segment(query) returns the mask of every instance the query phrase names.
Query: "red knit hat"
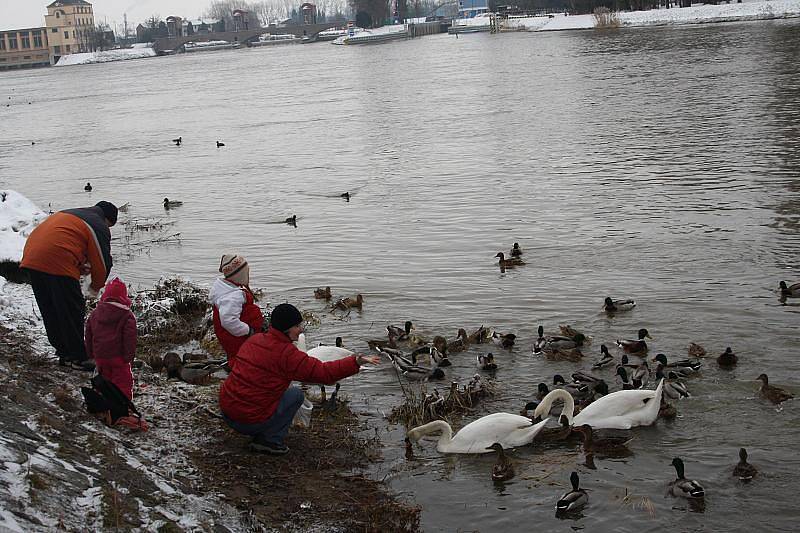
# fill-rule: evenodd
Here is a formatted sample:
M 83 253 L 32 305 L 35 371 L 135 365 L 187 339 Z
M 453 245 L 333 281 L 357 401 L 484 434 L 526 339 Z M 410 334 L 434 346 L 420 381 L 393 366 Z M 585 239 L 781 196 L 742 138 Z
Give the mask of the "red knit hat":
M 100 299 L 101 302 L 111 301 L 120 303 L 130 308 L 131 303 L 132 303 L 127 293 L 127 287 L 119 278 L 115 277 L 106 284 L 105 289 Z

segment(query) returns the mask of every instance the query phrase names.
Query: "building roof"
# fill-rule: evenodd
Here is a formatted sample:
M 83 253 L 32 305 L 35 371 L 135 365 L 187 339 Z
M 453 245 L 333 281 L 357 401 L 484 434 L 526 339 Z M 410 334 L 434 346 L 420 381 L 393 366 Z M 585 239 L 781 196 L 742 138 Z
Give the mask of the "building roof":
M 91 4 L 84 0 L 58 0 L 47 6 L 48 8 L 52 7 L 56 7 L 72 5 L 86 5 L 91 6 Z

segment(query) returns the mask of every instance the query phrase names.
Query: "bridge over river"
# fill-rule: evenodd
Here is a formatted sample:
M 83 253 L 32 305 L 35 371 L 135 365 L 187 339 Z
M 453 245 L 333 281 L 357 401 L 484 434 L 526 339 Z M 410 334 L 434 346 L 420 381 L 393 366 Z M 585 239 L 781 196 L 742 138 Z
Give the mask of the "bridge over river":
M 154 43 L 154 50 L 160 54 L 178 50 L 185 44 L 189 42 L 223 41 L 234 42 L 245 44 L 251 41 L 257 40 L 259 36 L 266 34 L 292 34 L 300 38 L 304 37 L 313 38 L 320 32 L 338 25 L 335 23 L 314 24 L 271 26 L 247 30 L 198 34 L 188 36 L 157 38 Z

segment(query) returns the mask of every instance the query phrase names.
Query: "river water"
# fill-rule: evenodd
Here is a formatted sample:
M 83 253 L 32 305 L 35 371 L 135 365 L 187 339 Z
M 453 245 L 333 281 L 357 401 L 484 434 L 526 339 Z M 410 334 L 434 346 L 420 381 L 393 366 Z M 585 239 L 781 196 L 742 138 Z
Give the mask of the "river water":
M 776 291 L 779 280 L 800 281 L 800 25 L 797 20 L 603 32 L 438 36 L 377 46 L 335 47 L 326 44 L 203 53 L 93 66 L 2 73 L 0 81 L 0 138 L 0 183 L 54 209 L 92 204 L 102 199 L 131 204 L 128 218 L 156 217 L 181 235 L 181 244 L 153 245 L 126 255 L 122 227 L 115 228 L 118 272 L 130 282 L 146 287 L 163 275 L 181 274 L 206 284 L 214 278 L 221 253 L 235 251 L 249 258 L 254 286 L 265 288 L 272 304 L 287 300 L 319 314 L 322 324 L 308 331 L 312 342 L 343 335 L 348 346 L 365 350 L 364 339 L 383 336 L 385 324 L 413 320 L 419 333 L 454 338 L 458 327 L 490 326 L 519 335 L 514 351 L 497 350 L 496 396 L 454 426 L 494 411 L 517 412 L 534 393 L 537 382 L 589 365 L 551 362 L 530 355 L 537 325 L 551 332 L 567 322 L 592 336 L 588 362 L 597 358 L 600 343 L 631 337 L 643 326 L 653 334 L 652 350 L 684 358 L 689 341 L 701 343 L 714 356 L 730 345 L 741 359 L 737 369 L 724 373 L 708 358 L 701 376 L 688 382 L 693 398 L 681 401 L 676 421 L 636 430 L 630 458 L 598 461 L 596 471 L 585 468 L 577 447 L 513 451 L 518 476 L 502 488 L 491 485 L 492 456 L 440 456 L 433 441 L 423 441 L 413 462 L 403 459 L 403 427 L 387 426 L 380 417 L 401 401 L 394 375 L 385 367 L 345 382 L 344 390 L 382 435 L 385 459 L 371 472 L 424 507 L 421 526 L 428 531 L 572 531 L 654 531 L 672 527 L 682 531 L 797 530 L 798 413 L 792 401 L 779 410 L 755 397 L 757 375 L 766 371 L 773 383 L 797 390 L 798 307 L 779 304 Z M 702 481 L 708 494 L 705 513 L 691 513 L 664 493 L 674 455 L 684 458 L 688 476 Z M 579 471 L 591 502 L 579 520 L 557 521 L 552 510 L 573 469 Z M 329 284 L 335 296 L 365 295 L 364 312 L 335 317 L 313 298 L 313 289 Z M 735 483 L 730 474 L 742 445 L 763 473 L 747 487 Z M 526 266 L 500 274 L 493 256 L 518 241 L 525 251 Z M 465 380 L 474 373 L 474 356 L 487 348 L 478 346 L 454 358 L 448 379 Z M 636 298 L 635 311 L 611 318 L 599 312 L 605 295 Z M 185 202 L 165 214 L 163 197 Z M 294 213 L 297 228 L 279 222 Z M 349 203 L 337 196 L 347 190 L 353 195 Z M 169 142 L 182 135 L 181 148 Z M 648 497 L 652 513 L 640 504 Z

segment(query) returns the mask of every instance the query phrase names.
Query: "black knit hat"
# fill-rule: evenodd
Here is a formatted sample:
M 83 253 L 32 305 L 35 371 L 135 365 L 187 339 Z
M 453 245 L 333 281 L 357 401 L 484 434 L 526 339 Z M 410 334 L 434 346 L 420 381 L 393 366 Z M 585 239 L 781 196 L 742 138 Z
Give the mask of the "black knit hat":
M 270 318 L 270 326 L 282 332 L 286 332 L 294 326 L 299 324 L 304 320 L 299 310 L 294 306 L 288 303 L 284 303 L 276 306 L 272 311 Z
M 113 204 L 109 202 L 105 201 L 101 201 L 96 204 L 96 206 L 101 208 L 105 217 L 109 222 L 110 227 L 116 224 L 118 216 L 118 208 Z

